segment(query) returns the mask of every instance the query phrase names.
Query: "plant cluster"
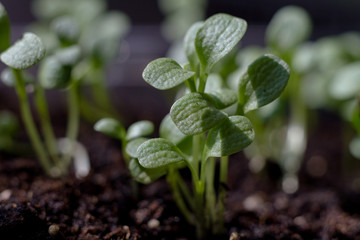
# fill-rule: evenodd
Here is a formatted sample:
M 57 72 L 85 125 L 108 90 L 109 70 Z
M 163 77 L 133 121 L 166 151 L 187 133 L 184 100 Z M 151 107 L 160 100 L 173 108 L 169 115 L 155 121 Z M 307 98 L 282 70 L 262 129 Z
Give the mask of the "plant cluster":
M 160 58 L 150 62 L 143 72 L 143 77 L 146 82 L 157 89 L 164 90 L 173 88 L 185 82 L 187 89 L 186 94 L 176 101 L 172 106 L 169 114 L 165 117 L 160 126 L 160 138 L 149 139 L 141 137 L 128 141 L 125 147 L 126 153 L 131 159 L 128 168 L 135 179 L 144 183 L 148 183 L 166 174 L 174 195 L 174 199 L 186 219 L 196 226 L 198 237 L 203 239 L 208 233 L 216 234 L 223 233 L 223 217 L 227 175 L 228 161 L 229 156 L 240 151 L 251 143 L 254 138 L 254 131 L 250 121 L 244 114 L 261 107 L 275 100 L 285 88 L 289 77 L 289 71 L 286 63 L 273 55 L 266 55 L 262 56 L 249 65 L 246 72 L 242 76 L 236 89 L 229 88 L 224 80 L 215 76 L 213 70 L 215 65 L 228 54 L 238 43 L 245 33 L 247 26 L 246 22 L 242 19 L 225 14 L 216 14 L 205 21 L 195 23 L 188 31 L 184 40 L 185 52 L 189 63 L 182 66 L 174 60 L 169 58 Z M 190 170 L 192 187 L 189 187 L 179 172 L 184 166 Z M 219 165 L 219 184 L 215 186 L 215 181 L 217 158 L 221 158 Z M 102 125 L 102 129 L 110 129 L 106 125 Z M 232 105 L 236 108 L 229 109 Z M 98 125 L 96 129 L 101 130 Z

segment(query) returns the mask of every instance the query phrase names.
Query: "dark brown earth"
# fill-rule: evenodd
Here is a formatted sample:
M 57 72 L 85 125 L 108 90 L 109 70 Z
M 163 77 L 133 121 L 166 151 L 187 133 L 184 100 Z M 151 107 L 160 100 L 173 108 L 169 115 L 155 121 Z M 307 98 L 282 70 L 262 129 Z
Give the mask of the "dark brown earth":
M 165 179 L 161 179 L 150 185 L 139 185 L 137 194 L 131 187 L 131 179 L 121 158 L 120 143 L 93 132 L 91 125 L 83 124 L 79 140 L 89 149 L 93 170 L 86 179 L 76 179 L 72 173 L 67 178 L 53 179 L 45 176 L 34 158 L 27 158 L 5 155 L 0 156 L 0 240 L 24 239 L 28 240 L 59 239 L 79 240 L 88 239 L 195 239 L 194 227 L 188 225 L 177 209 Z M 360 240 L 360 195 L 349 187 L 348 179 L 342 174 L 340 160 L 342 154 L 338 146 L 342 144 L 338 137 L 341 130 L 336 123 L 329 121 L 311 135 L 306 160 L 315 155 L 324 158 L 328 164 L 328 171 L 324 176 L 317 178 L 309 176 L 303 168 L 300 174 L 301 188 L 297 193 L 289 195 L 281 192 L 278 188 L 281 171 L 275 163 L 269 163 L 263 173 L 255 175 L 248 170 L 248 162 L 242 154 L 234 155 L 230 161 L 228 192 L 225 217 L 226 223 L 226 235 L 213 238 L 218 239 L 246 240 L 265 239 L 283 240 L 288 239 L 298 240 L 317 239 L 325 240 L 340 239 Z

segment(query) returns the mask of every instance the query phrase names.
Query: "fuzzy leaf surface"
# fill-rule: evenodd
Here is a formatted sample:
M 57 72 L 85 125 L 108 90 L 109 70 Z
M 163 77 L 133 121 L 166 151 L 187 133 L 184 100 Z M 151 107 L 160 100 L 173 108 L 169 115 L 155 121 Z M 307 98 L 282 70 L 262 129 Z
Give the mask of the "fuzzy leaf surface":
M 10 45 L 10 22 L 6 11 L 3 5 L 0 2 L 0 52 L 5 51 Z
M 182 133 L 175 124 L 171 118 L 169 114 L 165 116 L 160 125 L 159 134 L 160 132 L 160 137 L 165 139 L 169 140 L 176 145 L 178 144 L 188 136 Z
M 290 75 L 289 68 L 285 62 L 275 56 L 267 54 L 257 59 L 248 67 L 247 72 L 243 76 L 240 81 L 239 86 L 239 102 L 243 107 L 244 112 L 247 112 L 256 109 L 269 103 L 279 97 L 282 92 L 285 88 L 287 84 Z
M 202 28 L 200 28 L 196 35 L 195 46 L 201 64 L 204 68 L 205 72 L 209 73 L 212 68 L 215 64 L 232 50 L 238 43 L 242 38 L 246 31 L 247 27 L 247 23 L 243 19 L 220 13 L 221 14 L 216 14 L 206 20 Z
M 39 37 L 32 33 L 25 33 L 22 39 L 19 40 L 5 51 L 1 54 L 0 58 L 3 63 L 12 68 L 19 70 L 23 70 L 28 68 L 34 65 L 40 61 L 45 55 L 45 48 Z
M 279 10 L 274 16 L 268 26 L 266 33 L 266 41 L 269 46 L 274 49 L 281 52 L 286 52 L 294 50 L 297 46 L 306 40 L 310 35 L 312 26 L 311 19 L 307 12 L 303 9 L 299 7 L 295 6 L 288 6 Z
M 114 138 L 122 140 L 124 135 L 125 135 L 125 130 L 122 125 L 119 121 L 112 118 L 104 118 L 100 120 L 94 125 L 94 129 L 97 131 Z
M 163 90 L 172 88 L 182 83 L 186 80 L 192 77 L 196 73 L 184 70 L 176 61 L 169 58 L 159 58 L 149 63 L 144 70 L 142 75 L 145 81 L 152 86 L 158 89 Z
M 54 53 L 56 57 L 63 65 L 68 66 L 72 66 L 74 65 L 80 60 L 81 56 L 81 50 L 79 46 L 77 45 L 73 45 L 73 46 L 62 48 Z
M 137 158 L 138 157 L 137 152 L 138 149 L 141 144 L 148 140 L 149 139 L 145 138 L 139 137 L 141 138 L 137 138 L 127 143 L 126 148 L 126 152 L 129 156 L 133 158 Z
M 59 61 L 59 59 L 54 56 L 52 56 L 44 59 L 44 60 L 40 66 L 39 71 L 39 81 L 41 85 L 45 88 L 50 89 L 56 89 L 65 88 L 70 84 L 71 78 L 71 68 L 64 65 Z
M 207 152 L 207 156 L 217 157 L 226 156 L 236 153 L 240 151 L 250 144 L 254 139 L 254 131 L 250 120 L 243 116 L 231 116 L 220 125 L 210 130 L 207 139 L 206 144 Z
M 164 168 L 153 169 L 145 168 L 139 164 L 139 163 L 138 159 L 131 159 L 128 166 L 130 173 L 135 180 L 139 182 L 144 184 L 148 184 L 154 181 L 159 178 L 165 174 L 166 174 L 166 169 Z
M 129 140 L 140 137 L 145 136 L 147 136 L 153 133 L 154 129 L 154 127 L 153 123 L 147 120 L 143 120 L 132 124 L 128 129 L 127 132 L 126 139 Z
M 7 86 L 10 87 L 14 87 L 16 83 L 16 80 L 12 70 L 9 68 L 5 68 L 1 73 L 0 77 L 2 82 Z M 35 81 L 32 75 L 27 72 L 23 72 L 23 77 L 26 84 L 32 83 Z
M 195 40 L 197 33 L 202 26 L 203 26 L 204 22 L 195 22 L 188 30 L 184 38 L 184 48 L 186 56 L 190 63 L 190 64 L 193 68 L 197 66 L 199 62 L 199 61 L 195 47 Z
M 202 133 L 214 127 L 220 123 L 228 117 L 225 114 L 219 110 L 212 104 L 210 99 L 206 94 L 198 93 L 189 93 L 184 96 L 175 102 L 171 108 L 170 115 L 175 124 L 179 129 L 182 132 L 187 135 L 194 135 Z
M 237 95 L 233 90 L 229 89 L 220 89 L 216 90 L 213 90 L 207 93 L 211 98 L 211 100 L 214 105 L 217 109 L 223 109 L 228 107 L 232 105 L 237 102 Z
M 150 139 L 139 146 L 137 154 L 140 163 L 143 167 L 148 168 L 157 168 L 166 166 L 171 164 L 180 162 L 185 160 L 181 152 L 174 144 L 169 141 L 165 139 L 160 138 Z

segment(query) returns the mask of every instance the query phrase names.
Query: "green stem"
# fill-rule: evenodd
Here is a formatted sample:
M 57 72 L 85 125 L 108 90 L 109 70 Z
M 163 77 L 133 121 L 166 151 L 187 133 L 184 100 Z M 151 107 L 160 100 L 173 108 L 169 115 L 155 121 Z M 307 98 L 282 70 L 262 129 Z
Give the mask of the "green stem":
M 79 110 L 79 96 L 78 92 L 79 90 L 79 86 L 77 82 L 76 81 L 72 81 L 72 85 L 68 90 L 68 122 L 66 134 L 66 138 L 67 138 L 74 141 L 77 139 L 79 130 L 79 117 L 80 119 Z
M 216 163 L 216 159 L 212 157 L 207 160 L 206 165 L 207 163 L 206 172 L 206 215 L 207 219 L 208 229 L 212 229 L 212 231 L 214 231 L 216 220 L 216 197 L 214 187 L 215 169 Z
M 187 207 L 181 195 L 178 187 L 176 182 L 176 178 L 174 175 L 174 171 L 176 171 L 172 168 L 169 168 L 169 172 L 167 176 L 167 180 L 171 186 L 174 199 L 175 202 L 187 221 L 191 224 L 196 224 L 194 217 Z
M 220 169 L 219 184 L 218 188 L 219 194 L 217 206 L 217 211 L 218 217 L 217 215 L 218 223 L 214 225 L 216 226 L 216 227 L 214 231 L 218 234 L 223 232 L 224 230 L 224 214 L 225 206 L 226 190 L 227 178 L 229 157 L 225 156 L 221 157 L 220 164 Z
M 174 176 L 176 177 L 176 181 L 183 196 L 190 208 L 194 211 L 195 211 L 196 207 L 194 202 L 193 199 L 194 199 L 185 183 L 179 174 L 178 171 L 174 172 L 175 173 Z
M 40 118 L 41 124 L 41 128 L 43 133 L 45 144 L 51 157 L 54 162 L 55 166 L 59 166 L 60 162 L 59 155 L 56 142 L 56 138 L 53 130 L 48 109 L 49 109 L 47 104 L 45 92 L 43 88 L 40 84 L 35 85 L 36 89 L 35 90 L 35 101 Z
M 200 74 L 199 81 L 200 79 L 199 85 L 198 92 L 203 93 L 205 90 L 206 82 L 208 75 L 208 74 L 204 72 L 204 68 L 205 67 L 201 66 L 200 70 Z
M 15 77 L 16 82 L 15 86 L 17 94 L 19 98 L 20 109 L 25 126 L 26 130 L 28 134 L 32 145 L 43 168 L 47 174 L 50 174 L 51 165 L 46 152 L 44 148 L 38 133 L 33 119 L 31 113 L 30 109 L 30 105 L 28 101 L 26 91 L 26 86 L 22 74 L 21 70 L 12 69 Z

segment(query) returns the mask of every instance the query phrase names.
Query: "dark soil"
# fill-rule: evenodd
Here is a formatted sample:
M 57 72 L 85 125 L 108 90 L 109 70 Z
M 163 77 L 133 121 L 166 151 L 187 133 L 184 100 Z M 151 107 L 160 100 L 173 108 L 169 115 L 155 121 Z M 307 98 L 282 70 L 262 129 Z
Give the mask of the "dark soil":
M 54 179 L 45 176 L 34 158 L 24 158 L 2 155 L 0 159 L 0 239 L 52 240 L 115 239 L 195 239 L 195 229 L 187 224 L 177 209 L 165 179 L 161 179 L 150 185 L 138 185 L 138 193 L 133 191 L 131 179 L 123 163 L 119 143 L 93 131 L 91 126 L 84 124 L 81 130 L 80 141 L 89 149 L 93 170 L 86 179 L 77 179 L 71 173 L 68 178 Z M 240 154 L 233 156 L 230 162 L 226 218 L 226 234 L 213 239 L 251 240 L 268 239 L 280 240 L 291 239 L 296 240 L 319 239 L 323 240 L 342 239 L 360 239 L 360 195 L 345 185 L 345 178 L 339 174 L 341 151 L 336 147 L 342 143 L 334 141 L 340 130 L 331 123 L 323 125 L 322 135 L 317 132 L 312 137 L 306 159 L 310 159 L 314 155 L 325 158 L 328 164 L 327 173 L 321 177 L 310 177 L 303 168 L 300 175 L 302 186 L 296 194 L 289 195 L 281 192 L 278 186 L 278 174 L 282 172 L 276 164 L 270 163 L 262 174 L 253 174 L 247 169 L 248 161 Z M 332 133 L 326 130 L 332 128 Z

